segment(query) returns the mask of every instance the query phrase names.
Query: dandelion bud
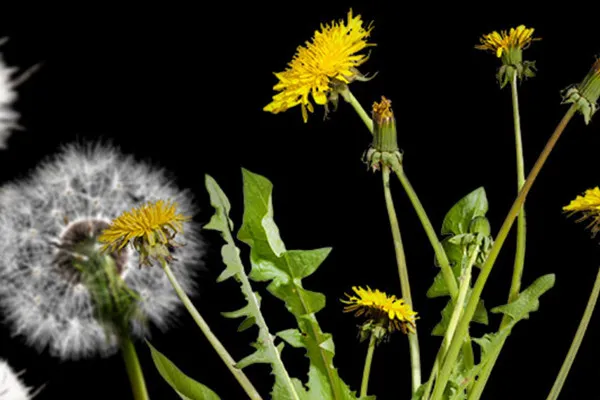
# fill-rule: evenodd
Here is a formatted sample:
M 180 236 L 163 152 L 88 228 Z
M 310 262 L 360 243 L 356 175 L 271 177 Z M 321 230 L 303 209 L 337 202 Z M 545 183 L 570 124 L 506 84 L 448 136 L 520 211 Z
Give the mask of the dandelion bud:
M 365 161 L 372 170 L 378 170 L 381 164 L 385 164 L 393 167 L 393 163 L 402 163 L 402 154 L 400 153 L 397 141 L 397 135 L 395 118 L 391 106 L 391 101 L 383 96 L 380 103 L 375 102 L 372 109 L 373 131 L 373 140 L 371 146 L 366 152 Z
M 597 110 L 597 101 L 600 96 L 600 58 L 593 65 L 589 72 L 581 83 L 569 87 L 564 91 L 562 104 L 571 103 L 576 105 L 579 112 L 583 115 L 585 123 L 589 124 L 592 116 Z

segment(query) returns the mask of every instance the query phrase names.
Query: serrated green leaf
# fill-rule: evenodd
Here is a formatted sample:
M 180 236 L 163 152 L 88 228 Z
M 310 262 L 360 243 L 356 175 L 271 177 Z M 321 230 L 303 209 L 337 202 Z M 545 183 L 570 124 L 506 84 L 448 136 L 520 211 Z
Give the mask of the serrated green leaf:
M 485 216 L 488 209 L 488 203 L 484 187 L 480 187 L 458 201 L 450 210 L 446 215 L 443 222 L 441 231 L 442 235 L 456 235 L 466 233 L 468 233 L 468 229 L 471 222 L 475 217 Z
M 232 229 L 233 225 L 228 218 L 229 204 L 227 198 L 218 185 L 213 179 L 207 176 L 207 188 L 211 193 L 211 198 L 218 199 L 211 202 L 215 208 L 216 213 L 209 228 L 220 230 L 226 242 L 222 249 L 222 258 L 227 267 L 218 278 L 219 282 L 234 276 L 240 284 L 241 290 L 247 302 L 246 306 L 236 311 L 223 313 L 224 317 L 235 318 L 244 318 L 237 331 L 242 331 L 256 324 L 259 329 L 257 341 L 251 345 L 257 350 L 238 362 L 238 367 L 243 368 L 254 363 L 270 363 L 275 379 L 274 391 L 279 399 L 304 400 L 300 397 L 304 390 L 298 391 L 294 380 L 290 377 L 282 362 L 280 355 L 283 343 L 277 348 L 274 343 L 274 337 L 270 334 L 265 321 L 260 311 L 260 296 L 253 291 L 248 277 L 245 272 L 240 256 L 240 250 L 236 247 L 233 237 Z M 273 236 L 273 227 L 265 220 L 266 229 Z M 226 218 L 230 223 L 223 223 Z
M 156 367 L 162 377 L 183 399 L 196 400 L 220 400 L 220 397 L 213 391 L 206 386 L 194 380 L 186 375 L 165 356 L 157 350 L 147 341 L 146 342 L 151 351 L 151 356 Z
M 206 174 L 205 179 L 205 183 L 210 199 L 211 205 L 215 208 L 216 212 L 212 217 L 208 224 L 204 225 L 203 229 L 209 229 L 223 232 L 226 231 L 232 231 L 234 226 L 233 223 L 229 217 L 229 213 L 231 208 L 229 200 L 220 187 L 212 177 Z
M 272 192 L 273 186 L 269 180 L 259 175 L 242 168 L 244 192 L 244 208 L 243 223 L 237 235 L 238 239 L 251 246 L 257 241 L 262 242 L 266 242 L 274 254 L 278 257 L 286 250 L 278 229 L 273 219 Z
M 252 268 L 250 275 L 251 279 L 270 282 L 267 288 L 269 292 L 283 301 L 286 307 L 296 318 L 299 330 L 304 338 L 301 343 L 306 350 L 306 354 L 310 361 L 307 398 L 323 400 L 336 399 L 356 399 L 356 395 L 352 393 L 339 376 L 333 365 L 334 348 L 331 336 L 322 332 L 314 314 L 325 306 L 325 298 L 323 294 L 310 291 L 302 288 L 302 279 L 315 271 L 332 249 L 300 250 L 286 251 L 273 218 L 272 195 L 272 185 L 266 178 L 244 170 L 244 222 L 238 234 L 239 239 L 250 246 L 250 257 Z
M 296 329 L 288 329 L 283 331 L 278 332 L 276 335 L 282 339 L 290 345 L 295 348 L 301 348 L 305 346 L 304 341 L 304 336 Z
M 538 311 L 539 305 L 539 297 L 555 285 L 555 274 L 548 274 L 539 278 L 535 281 L 526 289 L 520 293 L 516 300 L 508 304 L 496 307 L 491 310 L 494 313 L 502 313 L 508 315 L 514 322 L 524 319 L 528 319 L 530 312 Z

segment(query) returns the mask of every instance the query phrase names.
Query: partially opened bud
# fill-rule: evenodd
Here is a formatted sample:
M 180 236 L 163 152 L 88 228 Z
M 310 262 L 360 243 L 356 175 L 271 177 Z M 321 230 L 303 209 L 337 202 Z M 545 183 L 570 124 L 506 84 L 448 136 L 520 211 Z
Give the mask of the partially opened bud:
M 586 76 L 580 84 L 574 85 L 567 88 L 563 96 L 563 103 L 571 103 L 576 105 L 579 112 L 583 115 L 585 123 L 589 124 L 592 116 L 597 110 L 597 101 L 600 96 L 600 58 L 592 66 L 592 67 Z

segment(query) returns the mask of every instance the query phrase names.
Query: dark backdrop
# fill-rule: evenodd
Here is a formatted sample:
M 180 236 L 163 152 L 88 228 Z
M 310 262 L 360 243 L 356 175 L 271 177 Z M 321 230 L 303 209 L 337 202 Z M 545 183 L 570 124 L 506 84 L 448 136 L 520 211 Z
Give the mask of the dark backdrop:
M 317 315 L 324 331 L 333 333 L 337 352 L 335 362 L 345 380 L 358 390 L 366 346 L 356 340 L 356 320 L 342 312 L 338 298 L 353 285 L 368 285 L 394 293 L 400 292 L 379 174 L 368 173 L 359 158 L 370 142 L 369 135 L 350 106 L 345 103 L 324 123 L 320 106 L 305 125 L 298 108 L 276 116 L 261 111 L 273 96 L 274 72 L 283 70 L 299 44 L 310 38 L 321 22 L 345 17 L 350 4 L 300 3 L 268 4 L 219 2 L 198 7 L 168 6 L 131 9 L 113 8 L 4 10 L 0 22 L 0 34 L 11 38 L 1 49 L 7 63 L 24 69 L 41 61 L 42 69 L 20 88 L 17 107 L 25 130 L 14 134 L 0 157 L 0 178 L 4 181 L 25 174 L 43 158 L 71 141 L 108 139 L 128 153 L 171 170 L 178 178 L 178 185 L 191 188 L 204 209 L 197 220 L 206 224 L 212 213 L 203 185 L 205 172 L 216 178 L 233 203 L 232 217 L 239 228 L 242 212 L 241 165 L 273 181 L 275 217 L 288 249 L 305 249 L 333 246 L 332 254 L 304 286 L 327 294 L 328 306 Z M 536 28 L 535 35 L 544 38 L 526 51 L 526 58 L 537 60 L 538 76 L 520 86 L 526 167 L 530 168 L 567 107 L 560 104 L 560 90 L 584 78 L 600 49 L 593 18 L 582 9 L 551 15 L 547 9 L 527 12 L 510 4 L 493 3 L 481 8 L 437 6 L 425 2 L 401 6 L 352 4 L 356 13 L 375 23 L 372 40 L 378 44 L 362 71 L 380 73 L 372 82 L 352 84 L 351 90 L 366 107 L 383 95 L 393 100 L 407 172 L 437 230 L 446 211 L 462 196 L 483 184 L 490 200 L 489 218 L 496 233 L 516 194 L 514 145 L 509 88 L 500 91 L 495 81 L 496 57 L 473 48 L 481 34 L 522 24 Z M 597 241 L 561 212 L 561 207 L 581 192 L 600 183 L 597 157 L 600 140 L 598 119 L 586 127 L 579 116 L 571 123 L 528 197 L 528 242 L 524 286 L 542 274 L 557 273 L 557 285 L 541 299 L 541 310 L 516 326 L 490 380 L 484 398 L 546 398 L 582 314 L 600 259 Z M 30 387 L 48 383 L 39 399 L 126 398 L 130 396 L 127 378 L 120 357 L 66 363 L 32 350 L 2 326 L 0 352 L 17 370 L 26 369 L 24 379 Z M 446 300 L 428 300 L 424 294 L 437 270 L 432 264 L 433 252 L 399 183 L 391 181 L 404 238 L 415 305 L 418 313 L 425 376 L 441 340 L 428 336 Z M 179 327 L 153 337 L 153 343 L 189 375 L 210 386 L 226 400 L 245 396 L 190 318 L 184 313 Z M 249 353 L 255 330 L 237 333 L 237 321 L 223 319 L 218 312 L 235 309 L 243 303 L 235 282 L 214 283 L 223 268 L 219 254 L 221 242 L 217 235 L 208 232 L 207 272 L 202 276 L 202 291 L 193 301 L 237 360 Z M 375 353 L 370 389 L 382 399 L 409 398 L 410 385 L 407 339 L 398 334 Z M 596 385 L 600 316 L 595 315 L 561 398 L 578 398 Z M 483 294 L 489 307 L 505 303 L 511 273 L 515 237 L 510 235 Z M 138 344 L 152 398 L 169 399 L 176 397 L 155 371 L 145 347 Z M 263 292 L 264 309 L 273 332 L 291 327 L 293 322 L 280 303 Z M 251 366 L 245 371 L 263 393 L 268 394 L 272 380 L 267 366 Z M 304 378 L 307 364 L 302 354 L 289 350 L 292 374 Z M 496 328 L 500 318 L 492 316 L 490 326 Z M 486 331 L 477 327 L 474 336 Z

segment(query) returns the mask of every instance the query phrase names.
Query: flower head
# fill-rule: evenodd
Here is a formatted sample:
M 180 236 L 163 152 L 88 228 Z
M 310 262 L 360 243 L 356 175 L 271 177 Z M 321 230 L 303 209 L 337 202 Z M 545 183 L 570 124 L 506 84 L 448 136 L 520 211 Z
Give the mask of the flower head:
M 507 53 L 515 49 L 522 50 L 526 48 L 535 40 L 541 40 L 538 38 L 533 38 L 534 28 L 527 28 L 523 25 L 521 25 L 516 28 L 511 28 L 509 32 L 504 30 L 499 33 L 495 31 L 489 34 L 483 35 L 480 39 L 481 44 L 474 46 L 478 49 L 483 50 L 488 50 L 494 52 L 498 58 Z
M 331 96 L 335 94 L 335 86 L 344 86 L 357 79 L 365 79 L 356 68 L 368 60 L 368 54 L 357 54 L 366 48 L 374 45 L 366 41 L 372 29 L 371 25 L 364 27 L 360 15 L 354 17 L 351 9 L 348 14 L 347 24 L 343 21 L 322 25 L 320 31 L 316 31 L 311 42 L 306 42 L 305 46 L 299 46 L 292 60 L 285 71 L 274 74 L 280 81 L 274 86 L 274 90 L 282 92 L 273 96 L 273 101 L 264 107 L 264 111 L 275 113 L 283 112 L 290 108 L 300 105 L 304 122 L 308 121 L 308 112 L 314 112 L 314 108 L 309 98 L 310 95 L 316 104 L 326 106 Z
M 499 33 L 497 31 L 484 35 L 480 39 L 481 44 L 474 47 L 481 50 L 487 50 L 495 53 L 497 57 L 502 59 L 503 66 L 498 69 L 497 78 L 502 88 L 516 75 L 520 79 L 535 76 L 535 62 L 529 61 L 523 61 L 522 52 L 534 41 L 541 40 L 538 38 L 533 38 L 534 29 L 521 25 L 516 28 L 511 28 L 509 32 L 504 30 Z
M 105 244 L 104 249 L 113 251 L 121 249 L 131 241 L 140 253 L 142 264 L 149 263 L 149 258 L 172 260 L 169 247 L 174 247 L 172 240 L 175 235 L 183 231 L 183 222 L 191 219 L 176 212 L 177 202 L 165 203 L 162 199 L 155 202 L 150 202 L 138 208 L 125 212 L 113 220 L 110 226 L 99 236 L 99 241 Z
M 355 312 L 356 317 L 364 315 L 367 319 L 367 323 L 374 322 L 384 328 L 389 332 L 396 330 L 400 330 L 405 334 L 408 332 L 415 333 L 415 322 L 417 313 L 413 311 L 409 305 L 405 303 L 403 299 L 398 299 L 393 295 L 389 296 L 384 292 L 377 290 L 372 290 L 367 285 L 367 290 L 360 287 L 353 287 L 354 295 L 345 294 L 348 299 L 340 301 L 348 305 L 344 307 L 344 312 Z
M 124 155 L 115 148 L 103 145 L 90 146 L 72 145 L 37 168 L 29 178 L 4 185 L 0 191 L 0 306 L 14 333 L 25 337 L 29 344 L 39 349 L 49 348 L 51 353 L 65 359 L 80 358 L 96 354 L 107 355 L 118 349 L 119 330 L 105 322 L 119 317 L 131 335 L 142 337 L 148 334 L 150 323 L 164 330 L 171 325 L 180 302 L 167 277 L 161 269 L 139 269 L 139 254 L 128 248 L 117 249 L 108 254 L 102 253 L 98 238 L 112 220 L 131 208 L 164 198 L 174 199 L 185 214 L 191 215 L 195 210 L 188 192 L 177 189 L 163 171 Z M 198 227 L 191 222 L 182 236 L 187 244 L 173 250 L 174 260 L 171 266 L 178 281 L 190 295 L 194 290 L 193 280 L 201 261 L 203 250 Z M 115 303 L 119 312 L 115 315 Z
M 563 207 L 563 210 L 572 214 L 579 212 L 583 215 L 576 222 L 580 222 L 590 218 L 592 220 L 587 227 L 591 229 L 593 238 L 600 230 L 600 187 L 594 187 L 596 188 L 586 190 L 583 196 L 579 195 L 566 206 Z
M 12 79 L 12 75 L 16 70 L 13 68 L 7 68 L 0 57 L 0 149 L 4 149 L 7 147 L 6 142 L 13 129 L 17 127 L 17 123 L 16 121 L 19 116 L 11 107 L 12 103 L 16 100 L 17 96 Z

